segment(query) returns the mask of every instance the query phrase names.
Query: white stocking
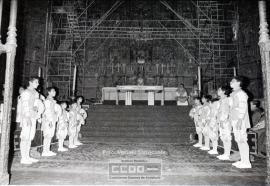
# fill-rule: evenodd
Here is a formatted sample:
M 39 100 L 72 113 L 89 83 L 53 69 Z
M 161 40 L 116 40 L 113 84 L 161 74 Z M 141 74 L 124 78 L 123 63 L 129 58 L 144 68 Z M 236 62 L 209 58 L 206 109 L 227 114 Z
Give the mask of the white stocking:
M 28 160 L 30 157 L 31 141 L 29 141 L 31 140 L 27 141 L 27 145 L 26 156 Z
M 239 149 L 241 160 L 241 162 L 245 163 L 243 164 L 248 164 L 250 163 L 249 156 L 249 147 L 247 143 L 248 142 L 241 142 L 239 143 L 238 144 Z
M 213 140 L 215 141 L 212 141 L 213 146 L 213 150 L 216 151 L 217 151 L 217 148 L 218 144 L 217 140 Z
M 78 141 L 78 136 L 79 132 L 77 131 L 74 138 L 74 143 L 77 143 Z
M 44 138 L 43 152 L 47 152 L 46 153 L 50 151 L 50 146 L 51 138 Z
M 223 142 L 224 144 L 224 155 L 229 157 L 230 156 L 231 146 L 231 141 L 225 141 Z
M 208 147 L 209 149 L 209 145 L 210 141 L 209 136 L 204 136 L 205 138 L 205 147 Z
M 26 160 L 27 158 L 27 154 L 26 156 L 27 152 L 26 154 L 27 148 L 27 141 L 25 140 L 21 140 L 20 144 L 21 158 L 22 160 Z
M 63 139 L 59 139 L 58 144 L 59 142 L 59 149 L 62 149 L 63 147 L 63 142 L 64 140 Z
M 74 144 L 74 136 L 72 135 L 70 136 L 69 137 L 69 146 L 73 146 Z

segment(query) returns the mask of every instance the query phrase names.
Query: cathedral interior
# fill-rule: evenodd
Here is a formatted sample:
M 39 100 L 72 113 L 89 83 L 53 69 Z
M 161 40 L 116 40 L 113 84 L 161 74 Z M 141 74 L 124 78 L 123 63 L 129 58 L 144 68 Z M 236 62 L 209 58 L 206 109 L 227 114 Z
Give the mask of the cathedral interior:
M 190 134 L 196 133 L 193 122 L 188 115 L 191 107 L 178 107 L 172 93 L 167 93 L 161 102 L 154 100 L 155 106 L 147 106 L 146 102 L 134 101 L 134 105 L 128 107 L 120 97 L 120 104 L 115 106 L 115 92 L 106 93 L 104 88 L 110 88 L 128 85 L 137 85 L 137 79 L 141 78 L 145 86 L 160 86 L 169 91 L 183 84 L 189 94 L 196 85 L 202 94 L 210 94 L 221 86 L 228 85 L 234 76 L 243 76 L 247 81 L 246 90 L 251 100 L 260 100 L 263 108 L 265 101 L 265 86 L 263 79 L 262 55 L 259 47 L 260 27 L 258 1 L 232 0 L 33 0 L 17 1 L 16 42 L 17 46 L 14 64 L 14 79 L 12 83 L 9 135 L 9 151 L 8 162 L 0 158 L 1 176 L 7 163 L 10 176 L 9 183 L 17 185 L 40 184 L 56 185 L 60 184 L 119 185 L 235 185 L 265 185 L 265 179 L 269 177 L 269 157 L 256 156 L 255 152 L 251 153 L 253 167 L 249 170 L 239 170 L 232 168 L 230 162 L 222 162 L 194 148 L 189 144 Z M 16 105 L 20 87 L 26 88 L 33 75 L 40 78 L 38 92 L 46 97 L 46 88 L 55 87 L 57 91 L 56 101 L 69 101 L 72 97 L 83 96 L 88 116 L 80 134 L 83 145 L 69 151 L 60 153 L 53 157 L 41 157 L 42 145 L 42 136 L 41 125 L 38 121 L 35 137 L 32 142 L 30 154 L 40 160 L 37 164 L 27 165 L 20 165 L 20 127 L 16 120 Z M 111 179 L 107 168 L 109 159 L 150 160 L 154 158 L 162 161 L 162 179 Z M 0 0 L 1 9 L 0 28 L 1 45 L 8 42 L 11 7 L 10 3 L 17 0 Z M 9 67 L 6 62 L 8 56 L 0 53 L 0 91 L 4 93 L 7 80 L 6 72 Z M 53 136 L 51 148 L 55 151 L 57 144 L 57 138 Z M 266 19 L 269 24 L 269 1 L 266 1 L 267 12 Z M 238 153 L 237 145 L 233 143 L 232 151 Z M 9 95 L 2 93 L 0 97 L 0 103 L 3 103 L 4 95 Z M 221 142 L 218 150 L 223 151 Z M 5 144 L 1 142 L 0 149 Z

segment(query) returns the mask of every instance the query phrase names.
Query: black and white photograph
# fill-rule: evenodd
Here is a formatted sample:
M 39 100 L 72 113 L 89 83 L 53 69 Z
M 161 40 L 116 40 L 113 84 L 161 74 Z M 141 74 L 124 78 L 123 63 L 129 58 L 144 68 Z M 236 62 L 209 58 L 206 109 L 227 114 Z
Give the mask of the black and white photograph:
M 0 185 L 188 185 L 270 186 L 270 0 L 0 0 Z

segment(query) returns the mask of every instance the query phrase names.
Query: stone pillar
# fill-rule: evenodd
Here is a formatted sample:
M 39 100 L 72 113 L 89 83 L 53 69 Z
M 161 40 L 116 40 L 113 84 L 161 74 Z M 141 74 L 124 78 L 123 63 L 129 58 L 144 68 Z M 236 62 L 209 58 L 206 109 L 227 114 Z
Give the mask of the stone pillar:
M 17 8 L 17 0 L 11 0 L 10 13 L 10 20 L 8 30 L 8 34 L 7 41 L 4 47 L 6 54 L 6 63 L 5 80 L 5 84 L 4 89 L 5 87 L 4 96 L 4 107 L 3 118 L 2 131 L 0 149 L 0 184 L 2 185 L 6 185 L 9 183 L 8 164 L 9 147 L 10 135 L 11 115 L 12 99 L 13 90 L 14 68 L 14 63 L 16 52 L 16 46 L 17 48 L 16 39 L 16 30 Z
M 269 32 L 268 27 L 268 25 L 266 19 L 266 5 L 265 1 L 259 1 L 258 3 L 259 9 L 260 25 L 260 29 L 259 34 L 260 32 L 259 42 L 261 57 L 262 68 L 263 78 L 264 93 L 265 111 L 265 116 L 266 122 L 265 120 L 266 128 L 266 142 L 267 162 L 267 172 L 266 185 L 270 185 L 270 42 L 268 32 Z

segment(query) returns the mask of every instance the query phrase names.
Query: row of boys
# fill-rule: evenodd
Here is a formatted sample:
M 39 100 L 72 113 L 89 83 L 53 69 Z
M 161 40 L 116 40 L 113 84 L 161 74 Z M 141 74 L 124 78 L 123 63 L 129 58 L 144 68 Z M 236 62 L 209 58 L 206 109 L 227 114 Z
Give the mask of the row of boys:
M 247 141 L 247 129 L 250 128 L 250 124 L 248 112 L 248 96 L 242 89 L 243 82 L 243 78 L 237 76 L 232 78 L 230 82 L 230 87 L 232 88 L 232 92 L 229 96 L 227 87 L 220 87 L 217 92 L 219 99 L 214 99 L 210 100 L 207 96 L 203 96 L 201 102 L 199 98 L 196 98 L 194 107 L 190 110 L 190 115 L 194 120 L 196 128 L 196 132 L 198 135 L 198 142 L 193 146 L 202 149 L 200 150 L 211 150 L 207 153 L 212 154 L 218 154 L 217 148 L 219 136 L 222 141 L 224 146 L 224 154 L 217 156 L 220 160 L 230 160 L 231 142 L 232 138 L 231 134 L 233 130 L 234 137 L 239 149 L 240 155 L 241 160 L 234 163 L 232 165 L 238 168 L 251 168 L 251 164 L 249 158 L 249 147 Z M 210 140 L 212 143 L 212 151 L 210 148 Z M 203 143 L 203 136 L 204 138 L 204 146 Z
M 43 135 L 43 147 L 42 156 L 53 156 L 57 154 L 51 151 L 50 147 L 53 136 L 56 134 L 58 141 L 58 151 L 66 151 L 68 150 L 62 146 L 66 137 L 69 136 L 69 148 L 76 148 L 77 146 L 83 144 L 78 140 L 78 136 L 80 131 L 81 125 L 84 125 L 87 114 L 85 110 L 81 106 L 83 99 L 82 97 L 78 97 L 77 100 L 72 101 L 70 105 L 69 111 L 67 111 L 67 102 L 62 102 L 61 104 L 57 104 L 56 99 L 55 101 L 56 92 L 55 88 L 51 87 L 47 88 L 47 94 L 48 94 L 46 99 L 36 91 L 36 90 L 39 85 L 39 78 L 34 77 L 29 80 L 29 85 L 26 89 L 22 91 L 18 99 L 17 112 L 17 116 L 16 120 L 20 123 L 20 127 L 22 128 L 20 136 L 21 164 L 31 164 L 38 161 L 37 159 L 30 157 L 31 141 L 34 139 L 36 131 L 36 125 L 37 121 L 41 122 L 41 128 Z

